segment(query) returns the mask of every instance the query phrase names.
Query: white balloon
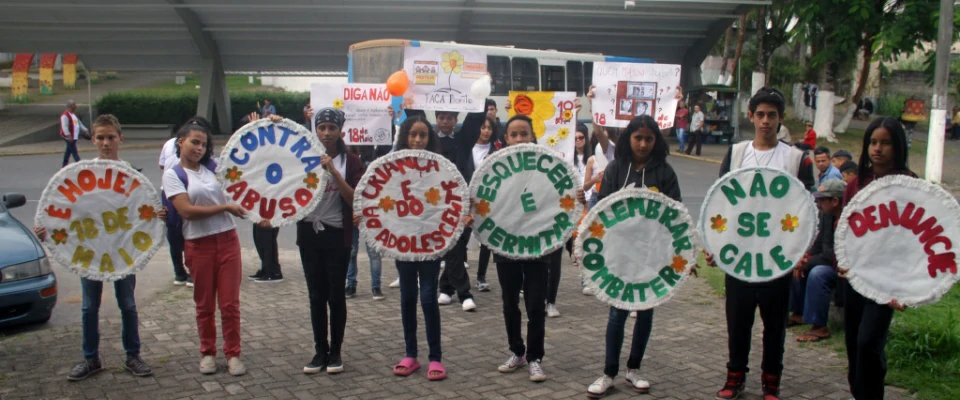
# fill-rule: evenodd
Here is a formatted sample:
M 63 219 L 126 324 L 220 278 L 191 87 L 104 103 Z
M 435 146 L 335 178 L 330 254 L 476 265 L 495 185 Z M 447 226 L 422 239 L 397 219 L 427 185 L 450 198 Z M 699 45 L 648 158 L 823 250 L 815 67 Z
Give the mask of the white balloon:
M 486 99 L 490 94 L 492 89 L 491 86 L 491 79 L 489 75 L 484 75 L 473 83 L 471 87 L 471 93 L 473 98 L 480 99 Z

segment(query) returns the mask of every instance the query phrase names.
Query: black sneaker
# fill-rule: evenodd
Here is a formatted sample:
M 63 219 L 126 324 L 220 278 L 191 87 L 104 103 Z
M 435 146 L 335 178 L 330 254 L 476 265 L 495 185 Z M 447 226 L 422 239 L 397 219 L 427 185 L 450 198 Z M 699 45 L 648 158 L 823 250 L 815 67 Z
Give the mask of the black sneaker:
M 352 286 L 347 286 L 345 290 L 345 298 L 351 298 L 355 297 L 356 293 L 356 287 Z
M 248 276 L 248 279 L 252 280 L 256 280 L 262 278 L 263 276 L 263 269 L 259 270 L 253 275 Z
M 101 360 L 97 359 L 85 359 L 74 366 L 69 375 L 67 380 L 74 381 L 80 381 L 89 377 L 102 370 Z
M 330 361 L 327 363 L 326 370 L 327 374 L 337 374 L 343 371 L 343 364 L 339 356 L 331 357 Z
M 477 287 L 478 291 L 483 292 L 488 292 L 490 291 L 490 287 L 488 283 L 486 282 L 485 278 L 477 278 Z
M 255 284 L 256 283 L 278 283 L 283 281 L 283 276 L 278 274 L 279 275 L 265 276 L 261 276 L 260 278 L 254 279 Z
M 326 369 L 327 363 L 326 357 L 322 355 L 316 354 L 313 358 L 311 362 L 304 366 L 303 370 L 304 374 L 316 374 L 322 372 Z
M 152 375 L 153 373 L 152 369 L 138 356 L 128 356 L 124 366 L 125 369 L 129 371 L 135 376 L 140 377 L 144 377 Z
M 380 288 L 373 288 L 372 291 L 372 296 L 374 300 L 383 300 L 385 297 L 382 292 Z

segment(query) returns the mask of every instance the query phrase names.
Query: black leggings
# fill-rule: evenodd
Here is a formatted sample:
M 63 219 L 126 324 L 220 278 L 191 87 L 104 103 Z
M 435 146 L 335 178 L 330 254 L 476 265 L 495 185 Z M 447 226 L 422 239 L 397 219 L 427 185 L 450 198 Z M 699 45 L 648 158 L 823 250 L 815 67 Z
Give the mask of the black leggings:
M 558 290 L 561 278 L 562 251 L 556 251 L 548 256 L 547 281 L 546 302 L 549 304 L 555 304 Z

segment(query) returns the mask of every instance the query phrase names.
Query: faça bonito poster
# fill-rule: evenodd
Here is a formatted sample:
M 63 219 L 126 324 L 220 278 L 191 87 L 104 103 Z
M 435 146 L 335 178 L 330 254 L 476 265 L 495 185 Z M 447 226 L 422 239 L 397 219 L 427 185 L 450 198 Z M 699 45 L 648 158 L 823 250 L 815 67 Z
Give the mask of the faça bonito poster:
M 484 51 L 459 49 L 457 50 L 421 47 L 405 47 L 404 52 L 404 69 L 409 79 L 410 85 L 404 97 L 408 108 L 434 111 L 479 112 L 484 111 L 485 98 L 475 98 L 471 92 L 471 87 L 475 81 L 487 73 L 487 55 Z
M 644 63 L 615 63 L 595 62 L 593 70 L 594 97 L 591 104 L 594 124 L 623 128 L 634 118 L 641 115 L 647 115 L 654 118 L 661 129 L 671 128 L 674 123 L 681 69 L 680 65 Z

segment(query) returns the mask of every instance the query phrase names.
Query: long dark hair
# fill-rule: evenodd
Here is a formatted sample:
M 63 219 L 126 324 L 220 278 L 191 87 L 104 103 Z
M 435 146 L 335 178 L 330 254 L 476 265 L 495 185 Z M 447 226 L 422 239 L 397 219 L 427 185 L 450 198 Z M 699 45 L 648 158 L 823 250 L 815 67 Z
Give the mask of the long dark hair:
M 530 127 L 530 131 L 533 138 L 531 143 L 537 144 L 536 132 L 534 130 L 532 120 L 531 118 L 525 115 L 520 114 L 516 114 L 507 121 L 506 127 L 508 128 L 511 123 L 515 121 L 522 121 L 527 123 Z M 506 137 L 507 132 L 503 133 Z
M 500 127 L 498 122 L 493 118 L 485 117 L 485 121 L 490 124 L 492 132 L 488 144 L 495 145 L 498 141 L 502 141 L 502 134 L 500 131 Z M 488 98 L 488 102 L 493 100 L 489 99 Z M 479 134 L 478 137 L 479 140 Z
M 669 148 L 656 121 L 650 116 L 646 115 L 642 115 L 634 118 L 628 125 L 620 135 L 617 141 L 615 151 L 615 158 L 618 160 L 628 160 L 632 162 L 633 158 L 633 152 L 630 143 L 632 134 L 643 128 L 650 130 L 655 135 L 655 142 L 650 155 L 651 159 L 661 161 L 665 160 L 669 153 Z
M 588 159 L 593 155 L 591 146 L 587 139 L 590 137 L 588 128 L 585 124 L 581 123 L 577 123 L 575 133 L 574 131 L 574 136 L 576 136 L 576 133 L 582 133 L 584 136 L 584 146 L 582 158 L 582 162 L 585 164 Z M 580 162 L 574 155 L 574 165 L 578 167 Z M 576 147 L 573 152 L 576 153 Z
M 186 125 L 194 124 L 199 125 L 206 129 L 210 134 L 216 134 L 217 130 L 214 127 L 211 122 L 204 117 L 199 115 L 197 115 L 187 120 Z
M 426 148 L 424 149 L 436 153 L 440 152 L 439 138 L 432 125 L 422 116 L 415 116 L 410 118 L 405 119 L 401 125 L 397 134 L 396 150 L 402 150 L 409 149 L 408 143 L 410 131 L 415 123 L 422 123 L 428 127 L 428 142 Z
M 206 141 L 205 152 L 199 161 L 200 166 L 209 162 L 212 156 L 214 144 L 212 133 L 202 125 L 190 123 L 192 124 L 186 124 L 181 127 L 177 133 L 177 144 L 175 147 L 177 157 L 181 158 L 181 151 L 179 143 L 183 140 L 193 131 L 198 131 L 204 133 L 206 137 Z
M 873 166 L 870 158 L 869 151 L 872 135 L 877 128 L 885 128 L 893 138 L 894 155 L 892 171 L 908 171 L 908 152 L 906 135 L 904 127 L 898 120 L 888 117 L 880 117 L 871 122 L 865 130 L 859 164 L 858 165 L 858 183 L 861 187 L 867 178 L 873 176 Z

